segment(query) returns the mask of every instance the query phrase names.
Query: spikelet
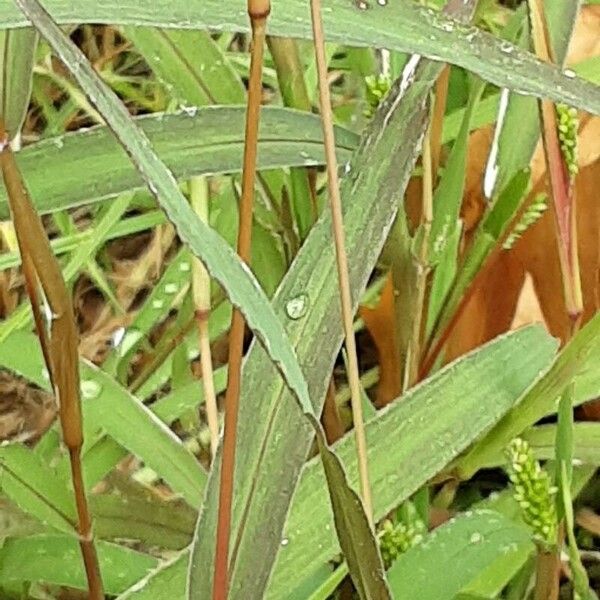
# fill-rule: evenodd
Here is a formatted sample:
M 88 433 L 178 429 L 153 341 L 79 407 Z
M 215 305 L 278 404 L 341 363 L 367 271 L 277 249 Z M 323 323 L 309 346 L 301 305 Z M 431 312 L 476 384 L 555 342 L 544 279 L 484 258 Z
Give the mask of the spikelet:
M 539 193 L 524 213 L 521 219 L 516 225 L 503 244 L 503 249 L 510 250 L 527 229 L 539 220 L 548 207 L 547 195 Z
M 379 540 L 381 554 L 386 570 L 390 567 L 399 556 L 422 541 L 424 537 L 425 527 L 421 520 L 415 519 L 412 523 L 408 524 L 401 522 L 395 524 L 389 520 L 385 520 L 381 527 L 381 532 Z
M 534 540 L 547 550 L 556 545 L 557 529 L 558 525 L 555 501 L 556 488 L 552 485 L 548 474 L 534 458 L 529 444 L 518 437 L 511 442 L 506 450 L 506 455 L 508 462 L 507 471 L 514 490 L 514 497 L 521 509 L 524 521 L 532 528 Z
M 564 104 L 556 105 L 558 124 L 558 133 L 562 154 L 570 176 L 571 180 L 578 174 L 578 167 L 577 136 L 579 123 L 577 110 Z
M 367 106 L 365 107 L 364 114 L 367 118 L 371 118 L 374 114 L 379 105 L 388 92 L 391 86 L 391 80 L 388 76 L 380 74 L 376 76 L 372 75 L 365 77 L 366 95 Z

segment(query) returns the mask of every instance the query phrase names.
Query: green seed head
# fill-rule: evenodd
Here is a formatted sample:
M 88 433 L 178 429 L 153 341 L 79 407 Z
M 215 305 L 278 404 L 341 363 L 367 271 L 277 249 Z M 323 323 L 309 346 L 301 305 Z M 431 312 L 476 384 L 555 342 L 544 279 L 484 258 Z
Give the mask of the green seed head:
M 515 438 L 506 449 L 506 455 L 508 462 L 507 472 L 514 489 L 514 497 L 521 509 L 524 521 L 532 528 L 535 540 L 545 547 L 553 547 L 556 543 L 557 525 L 557 517 L 554 497 L 557 491 L 556 487 L 552 486 L 549 475 L 534 458 L 528 443 L 520 438 Z
M 423 540 L 425 529 L 424 525 L 419 519 L 409 525 L 402 522 L 394 524 L 389 520 L 385 520 L 381 526 L 379 540 L 381 553 L 385 568 L 388 569 L 398 557 L 409 549 L 418 544 Z
M 366 77 L 365 76 L 366 96 L 367 105 L 364 111 L 364 113 L 367 118 L 371 118 L 383 99 L 389 91 L 391 85 L 391 81 L 389 77 L 382 75 L 375 76 L 371 75 Z
M 558 133 L 562 154 L 571 179 L 577 175 L 578 171 L 577 136 L 579 123 L 578 116 L 576 109 L 567 106 L 563 104 L 559 104 L 556 106 L 558 122 Z

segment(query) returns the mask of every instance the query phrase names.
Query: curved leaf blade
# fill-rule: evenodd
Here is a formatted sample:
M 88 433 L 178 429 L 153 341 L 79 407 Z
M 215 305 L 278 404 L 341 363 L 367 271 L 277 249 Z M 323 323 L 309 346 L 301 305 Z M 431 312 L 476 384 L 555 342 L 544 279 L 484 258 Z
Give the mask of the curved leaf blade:
M 254 344 L 247 356 L 243 374 L 238 436 L 238 442 L 244 451 L 238 453 L 236 500 L 232 521 L 231 598 L 262 597 L 276 555 L 281 546 L 281 535 L 291 499 L 314 434 L 280 381 L 273 377 L 273 371 L 260 347 Z M 443 65 L 421 60 L 407 78 L 397 82 L 366 133 L 342 183 L 345 229 L 351 284 L 355 306 L 366 283 L 397 212 L 399 201 L 419 152 L 427 116 L 426 103 L 429 92 Z M 326 212 L 312 229 L 276 294 L 273 303 L 276 314 L 285 322 L 288 335 L 309 378 L 310 397 L 319 413 L 342 337 L 335 259 L 331 244 L 331 220 Z M 218 500 L 218 469 L 213 469 L 209 478 L 205 507 L 196 532 L 199 542 L 194 549 L 191 572 L 197 573 L 194 585 L 199 597 L 210 596 L 210 578 L 198 574 L 210 572 L 214 554 L 214 538 Z M 287 303 L 298 298 L 307 304 L 306 313 L 299 319 L 291 319 L 286 312 Z M 269 506 L 269 520 L 266 526 L 264 516 L 264 506 Z M 256 552 L 257 544 L 262 549 L 259 556 Z M 320 351 L 315 355 L 315 343 Z
M 17 30 L 5 30 L 0 33 L 0 113 L 4 120 L 6 129 L 11 138 L 19 133 L 25 118 L 31 95 L 33 67 L 37 45 L 37 32 L 33 29 L 28 28 Z
M 144 181 L 106 126 L 101 126 L 38 142 L 14 154 L 38 211 L 45 214 L 111 198 L 125 191 L 144 187 Z M 191 109 L 170 115 L 160 114 L 135 118 L 134 121 L 149 139 L 153 148 L 178 180 L 185 180 L 193 176 L 240 172 L 242 162 L 245 109 L 241 106 L 216 106 Z M 258 169 L 267 169 L 292 166 L 318 165 L 324 162 L 320 124 L 317 116 L 288 109 L 265 106 L 262 110 L 259 136 Z M 346 163 L 358 142 L 358 135 L 338 126 L 336 133 L 339 160 Z M 8 215 L 6 192 L 2 186 L 0 190 L 0 218 Z
M 487 81 L 518 92 L 553 99 L 596 114 L 600 114 L 600 91 L 594 86 L 539 60 L 533 55 L 476 28 L 462 25 L 428 8 L 421 7 L 412 2 L 389 1 L 383 6 L 374 0 L 365 3 L 369 9 L 361 10 L 353 0 L 328 0 L 323 2 L 323 18 L 326 40 L 353 46 L 374 46 L 412 53 L 457 65 L 474 72 Z M 112 23 L 177 28 L 249 31 L 244 0 L 234 0 L 224 3 L 219 0 L 158 2 L 150 4 L 142 0 L 134 0 L 124 3 L 119 0 L 81 0 L 75 4 L 68 0 L 48 0 L 47 5 L 59 23 Z M 269 21 L 269 33 L 273 35 L 312 39 L 308 4 L 302 0 L 287 0 L 274 5 Z M 29 24 L 9 1 L 0 5 L 0 27 L 12 28 Z
M 410 598 L 416 600 L 451 600 L 483 570 L 503 555 L 518 554 L 523 546 L 528 547 L 533 553 L 534 547 L 529 530 L 497 512 L 486 510 L 481 510 L 468 514 L 464 514 L 438 528 L 427 536 L 422 544 L 412 548 L 399 558 L 389 570 L 390 583 L 396 598 Z
M 289 386 L 296 396 L 306 412 L 312 412 L 307 385 L 291 345 L 265 294 L 247 266 L 242 263 L 232 249 L 215 231 L 200 220 L 181 193 L 173 175 L 155 153 L 147 137 L 137 127 L 121 102 L 96 74 L 82 53 L 65 35 L 39 3 L 35 0 L 16 0 L 20 8 L 24 11 L 61 59 L 65 63 L 132 159 L 140 173 L 176 228 L 179 236 L 203 262 L 209 272 L 224 288 L 232 304 L 242 311 L 249 326 L 257 336 Z

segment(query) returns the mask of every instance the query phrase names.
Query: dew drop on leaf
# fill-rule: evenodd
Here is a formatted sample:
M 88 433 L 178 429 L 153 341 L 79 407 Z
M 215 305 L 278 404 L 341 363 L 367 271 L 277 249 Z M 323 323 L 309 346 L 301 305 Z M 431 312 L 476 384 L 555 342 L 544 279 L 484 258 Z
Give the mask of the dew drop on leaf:
M 471 535 L 470 539 L 470 543 L 477 544 L 482 542 L 483 541 L 483 537 L 480 532 L 475 532 Z
M 101 385 L 97 382 L 93 380 L 82 380 L 80 387 L 82 396 L 86 399 L 93 399 L 98 397 L 102 389 Z
M 294 320 L 298 320 L 306 313 L 308 306 L 308 296 L 304 293 L 303 293 L 290 299 L 286 304 L 286 312 L 289 318 Z

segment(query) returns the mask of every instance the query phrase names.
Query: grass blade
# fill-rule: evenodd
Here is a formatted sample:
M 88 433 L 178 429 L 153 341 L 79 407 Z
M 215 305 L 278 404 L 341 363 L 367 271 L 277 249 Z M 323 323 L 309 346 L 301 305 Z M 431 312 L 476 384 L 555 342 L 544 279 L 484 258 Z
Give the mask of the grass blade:
M 2 75 L 0 79 L 0 112 L 3 116 L 8 134 L 11 139 L 18 138 L 29 104 L 31 94 L 33 67 L 37 43 L 37 32 L 32 28 L 17 30 L 5 30 L 0 33 L 0 70 Z
M 533 552 L 533 546 L 528 529 L 513 523 L 510 519 L 492 511 L 477 511 L 467 515 L 462 515 L 440 527 L 420 544 L 409 550 L 396 561 L 389 571 L 390 584 L 397 598 L 410 598 L 416 600 L 451 600 L 484 569 L 492 564 L 499 557 L 509 552 L 519 552 L 522 546 L 529 546 Z
M 300 420 L 299 412 L 284 388 L 271 377 L 272 372 L 260 347 L 254 345 L 248 353 L 243 374 L 239 437 L 240 447 L 246 449 L 240 455 L 238 467 L 237 502 L 232 516 L 236 550 L 232 564 L 232 598 L 260 597 L 264 591 L 274 558 L 281 545 L 281 534 L 292 495 L 314 433 L 313 429 Z M 425 104 L 428 92 L 438 76 L 441 66 L 422 61 L 414 75 L 415 81 L 398 82 L 367 133 L 342 185 L 342 194 L 349 263 L 353 265 L 351 275 L 354 309 L 398 209 L 398 201 L 418 154 L 427 115 Z M 318 412 L 328 385 L 332 367 L 342 339 L 335 262 L 331 246 L 331 224 L 328 214 L 324 214 L 311 231 L 274 297 L 274 308 L 283 321 L 302 363 L 311 372 L 310 395 Z M 195 546 L 192 562 L 205 572 L 214 559 L 211 541 L 214 535 L 217 500 L 215 473 L 210 478 L 206 505 L 196 533 L 198 540 L 206 541 Z M 267 504 L 270 508 L 269 528 L 264 528 L 264 508 Z M 211 595 L 205 579 L 199 595 Z M 304 312 L 298 315 L 290 307 L 304 306 Z M 315 360 L 315 342 L 319 348 L 319 361 Z M 262 549 L 259 557 L 255 551 L 257 543 Z M 272 476 L 273 472 L 279 473 L 275 482 Z
M 360 10 L 355 2 L 344 0 L 328 0 L 324 5 L 324 24 L 327 42 L 336 42 L 352 46 L 374 46 L 416 54 L 460 66 L 499 86 L 564 103 L 596 114 L 600 113 L 600 93 L 596 87 L 564 73 L 558 68 L 544 63 L 533 56 L 476 28 L 462 25 L 429 9 L 410 2 L 368 3 L 368 10 Z M 226 4 L 218 0 L 207 0 L 197 4 L 185 0 L 149 5 L 142 0 L 134 0 L 125 4 L 118 0 L 106 0 L 101 3 L 91 0 L 82 0 L 75 6 L 66 0 L 48 0 L 48 6 L 58 22 L 140 24 L 161 27 L 249 31 L 243 0 L 232 0 Z M 278 36 L 311 39 L 310 19 L 305 0 L 287 0 L 275 7 L 270 22 L 269 33 Z M 29 24 L 10 2 L 0 5 L 0 23 L 6 29 Z
M 89 130 L 76 132 L 33 144 L 16 153 L 16 158 L 40 215 L 107 199 L 126 191 L 144 187 L 144 182 L 107 127 L 99 126 Z M 135 122 L 147 136 L 158 155 L 171 169 L 178 181 L 195 176 L 240 172 L 242 162 L 244 118 L 244 107 L 215 106 L 187 109 L 175 114 L 161 114 L 134 118 Z M 268 169 L 309 164 L 315 166 L 324 163 L 320 123 L 317 116 L 288 109 L 269 106 L 263 108 L 259 138 L 258 169 Z M 348 161 L 358 142 L 358 136 L 344 128 L 336 127 L 339 160 Z M 8 215 L 6 193 L 3 188 L 0 192 L 0 218 Z M 62 167 L 67 163 L 72 166 L 68 171 Z M 83 171 L 87 174 L 83 180 L 80 175 Z
M 576 380 L 576 394 L 580 403 L 593 397 L 595 388 L 597 394 L 599 375 L 596 357 L 600 347 L 600 314 L 598 314 L 581 329 L 563 349 L 554 364 L 525 395 L 517 408 L 508 415 L 458 462 L 457 473 L 461 479 L 468 478 L 484 464 L 488 463 L 491 456 L 496 456 L 510 441 L 545 415 L 555 412 L 557 400 L 572 380 Z M 590 397 L 580 393 L 580 389 L 589 387 Z M 590 383 L 585 383 L 588 378 Z
M 254 278 L 242 264 L 228 245 L 209 227 L 198 218 L 181 193 L 173 176 L 151 148 L 149 140 L 136 126 L 120 101 L 106 86 L 95 73 L 81 52 L 64 34 L 37 0 L 17 0 L 19 6 L 34 23 L 36 27 L 70 69 L 88 96 L 93 99 L 95 105 L 130 156 L 151 190 L 169 217 L 175 224 L 180 237 L 203 262 L 213 277 L 222 284 L 234 306 L 242 310 L 248 324 L 253 330 L 298 398 L 306 407 L 310 406 L 306 384 L 294 353 L 280 323 L 271 309 L 267 299 Z

